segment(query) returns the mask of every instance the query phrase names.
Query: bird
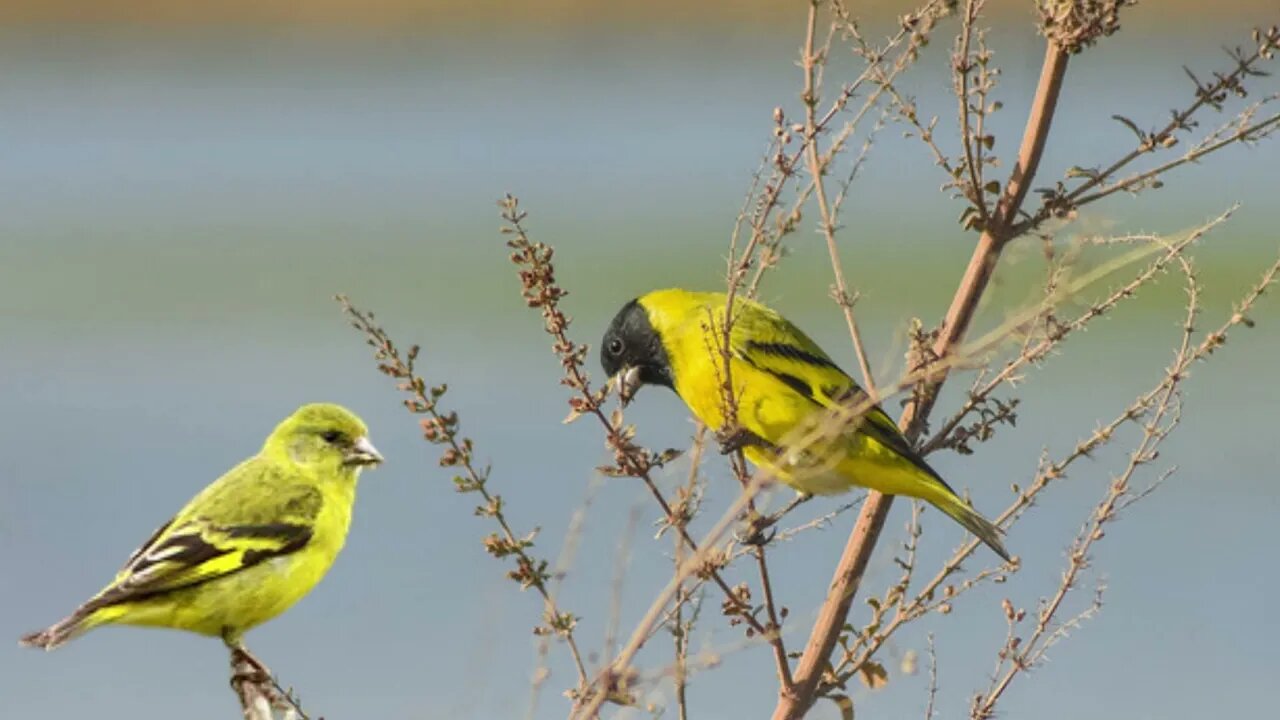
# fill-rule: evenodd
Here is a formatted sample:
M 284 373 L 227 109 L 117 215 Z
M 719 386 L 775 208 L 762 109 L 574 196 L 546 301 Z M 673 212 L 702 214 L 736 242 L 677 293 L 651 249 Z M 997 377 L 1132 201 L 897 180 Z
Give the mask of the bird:
M 599 349 L 602 366 L 625 406 L 645 384 L 672 388 L 698 420 L 716 432 L 725 452 L 741 449 L 747 459 L 805 495 L 843 493 L 856 486 L 925 500 L 971 532 L 1003 559 L 1011 562 L 998 528 L 964 501 L 908 442 L 892 419 L 877 405 L 868 405 L 866 393 L 821 347 L 789 320 L 759 302 L 735 296 L 728 345 L 728 373 L 736 403 L 736 418 L 726 420 L 723 348 L 727 294 L 671 288 L 653 291 L 627 302 L 609 323 Z M 839 427 L 832 438 L 831 419 L 842 407 L 866 411 L 850 427 Z
M 365 423 L 350 411 L 334 403 L 305 404 L 275 427 L 257 454 L 234 467 L 199 493 L 134 552 L 107 586 L 58 623 L 20 638 L 21 645 L 52 650 L 100 625 L 117 624 L 178 629 L 221 638 L 232 651 L 243 650 L 242 637 L 246 631 L 281 614 L 315 587 L 332 565 L 348 534 L 358 478 L 364 468 L 382 463 L 383 457 L 369 440 Z

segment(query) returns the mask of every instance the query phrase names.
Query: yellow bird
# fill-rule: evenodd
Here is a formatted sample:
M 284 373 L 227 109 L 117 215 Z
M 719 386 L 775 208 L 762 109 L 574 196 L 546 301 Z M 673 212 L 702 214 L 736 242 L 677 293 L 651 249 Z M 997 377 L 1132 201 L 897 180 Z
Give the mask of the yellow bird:
M 22 638 L 20 644 L 52 650 L 96 626 L 114 623 L 179 629 L 222 638 L 230 648 L 242 650 L 241 637 L 246 631 L 282 613 L 310 591 L 328 571 L 346 539 L 360 470 L 384 459 L 369 441 L 365 424 L 349 410 L 333 404 L 305 404 L 275 428 L 258 454 L 243 462 L 203 490 L 132 555 L 110 584 L 60 623 Z
M 737 427 L 725 428 L 722 344 L 727 298 L 725 294 L 669 289 L 651 292 L 626 304 L 613 319 L 600 345 L 602 364 L 626 403 L 642 385 L 662 385 L 674 390 L 698 419 L 722 436 L 730 450 L 740 446 L 748 460 L 805 494 L 837 494 L 857 486 L 925 500 L 966 528 L 1007 561 L 1012 559 L 1000 540 L 1000 530 L 962 500 L 907 442 L 894 422 L 878 406 L 870 408 L 852 429 L 832 437 L 822 437 L 823 422 L 830 426 L 834 410 L 857 405 L 864 392 L 814 341 L 781 315 L 757 302 L 736 298 L 729 342 L 729 374 L 737 404 Z M 789 449 L 789 445 L 802 438 L 811 439 L 802 452 Z

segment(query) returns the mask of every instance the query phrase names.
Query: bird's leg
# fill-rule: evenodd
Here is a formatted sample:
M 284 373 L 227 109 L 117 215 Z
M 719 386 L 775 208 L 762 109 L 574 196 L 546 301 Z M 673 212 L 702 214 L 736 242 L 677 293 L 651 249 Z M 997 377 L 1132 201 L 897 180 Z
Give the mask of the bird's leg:
M 271 717 L 273 702 L 265 689 L 269 685 L 270 677 L 265 667 L 240 644 L 228 642 L 231 669 L 230 686 L 237 695 L 246 720 L 254 720 Z
M 717 430 L 715 435 L 720 447 L 721 454 L 726 455 L 736 452 L 748 447 L 756 447 L 776 455 L 780 452 L 779 448 L 752 431 L 739 425 L 727 425 Z M 749 545 L 762 546 L 772 540 L 773 533 L 767 535 L 763 532 L 776 521 L 776 517 L 763 517 L 752 507 L 739 530 L 735 534 L 739 542 Z
M 755 433 L 743 427 L 735 425 L 723 427 L 714 434 L 719 444 L 721 455 L 727 455 L 749 447 L 757 447 L 777 452 L 777 448 L 766 440 Z
M 268 718 L 273 707 L 288 710 L 294 707 L 293 702 L 279 689 L 269 668 L 252 654 L 238 637 L 233 637 L 228 634 L 223 639 L 230 652 L 231 675 L 230 682 L 232 688 L 240 699 L 246 718 L 258 718 L 265 707 Z
M 767 532 L 770 525 L 769 517 L 764 516 L 754 509 L 749 509 L 734 534 L 735 540 L 741 544 L 758 547 L 763 547 L 773 540 L 776 532 Z
M 232 683 L 234 688 L 238 683 L 248 682 L 258 684 L 271 681 L 272 676 L 270 670 L 259 660 L 238 640 L 224 639 L 230 652 L 230 659 L 232 671 Z
M 794 498 L 785 506 L 776 512 L 768 515 L 763 515 L 753 512 L 745 521 L 743 531 L 739 533 L 739 539 L 743 544 L 761 546 L 765 545 L 773 539 L 776 534 L 776 530 L 771 530 L 780 520 L 797 507 L 813 498 L 812 494 L 798 492 Z

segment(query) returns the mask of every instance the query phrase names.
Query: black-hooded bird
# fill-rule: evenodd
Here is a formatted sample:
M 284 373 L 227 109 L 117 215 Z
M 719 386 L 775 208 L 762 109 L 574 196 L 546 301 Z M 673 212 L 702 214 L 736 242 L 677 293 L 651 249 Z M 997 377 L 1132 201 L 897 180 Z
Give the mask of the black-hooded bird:
M 723 334 L 727 295 L 665 288 L 630 301 L 617 313 L 604 335 L 600 351 L 602 364 L 625 404 L 642 385 L 662 385 L 675 391 L 697 419 L 719 434 L 729 447 L 741 449 L 747 459 L 804 494 L 838 494 L 860 485 L 883 493 L 923 499 L 966 528 L 1008 562 L 1011 557 L 1001 542 L 999 529 L 960 498 L 911 446 L 890 417 L 879 406 L 857 407 L 867 399 L 863 390 L 813 340 L 780 314 L 757 302 L 736 297 L 728 345 L 728 374 L 736 404 L 736 427 L 726 427 Z M 843 409 L 866 409 L 853 423 L 840 424 L 837 414 Z

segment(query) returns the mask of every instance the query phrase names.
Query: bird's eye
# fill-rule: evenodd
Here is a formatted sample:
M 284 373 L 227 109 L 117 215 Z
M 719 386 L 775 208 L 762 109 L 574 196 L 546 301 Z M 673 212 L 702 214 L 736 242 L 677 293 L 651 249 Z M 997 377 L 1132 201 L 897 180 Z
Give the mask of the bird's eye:
M 342 433 L 338 431 L 331 431 L 333 430 L 325 432 L 321 435 L 322 439 L 331 444 L 335 443 L 342 438 Z
M 607 348 L 608 352 L 612 355 L 621 355 L 624 349 L 624 344 L 622 340 L 618 338 L 614 338 L 609 341 Z

